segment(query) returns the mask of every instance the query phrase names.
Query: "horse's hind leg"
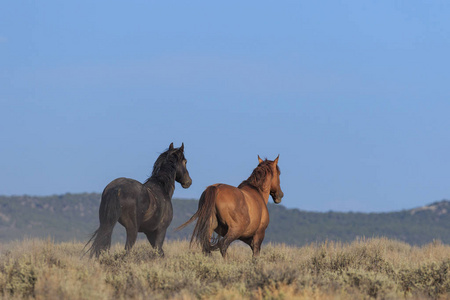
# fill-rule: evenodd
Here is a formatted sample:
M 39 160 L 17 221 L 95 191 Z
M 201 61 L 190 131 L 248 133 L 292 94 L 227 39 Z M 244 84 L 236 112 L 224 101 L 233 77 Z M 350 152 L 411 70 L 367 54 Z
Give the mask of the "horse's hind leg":
M 209 241 L 214 241 L 214 245 L 213 246 L 209 243 L 205 248 L 205 244 L 203 247 L 203 249 L 202 249 L 205 255 L 210 256 L 211 254 L 211 250 L 217 250 L 217 246 L 216 248 L 215 244 L 219 242 L 218 241 L 220 236 L 219 232 L 218 234 L 217 240 L 213 235 L 217 228 L 217 231 L 220 231 L 220 228 L 218 228 L 218 224 L 217 217 L 214 215 L 212 215 L 210 219 L 210 227 L 208 231 L 208 235 Z
M 137 225 L 136 227 L 132 226 L 133 227 L 127 227 L 126 230 L 127 235 L 125 247 L 125 250 L 129 251 L 134 245 L 136 241 L 138 232 L 137 229 Z
M 129 251 L 132 248 L 136 241 L 138 232 L 138 228 L 137 223 L 136 216 L 135 212 L 130 210 L 125 213 L 124 212 L 119 220 L 119 222 L 125 227 L 127 236 L 126 240 L 125 249 L 125 250 Z
M 162 230 L 149 233 L 146 233 L 147 238 L 153 248 L 155 248 L 160 256 L 163 257 L 165 255 L 163 250 L 162 247 L 165 237 L 166 233 L 166 229 Z
M 219 248 L 222 255 L 225 260 L 227 257 L 227 250 L 230 244 L 238 238 L 239 234 L 234 232 L 233 231 L 229 229 L 227 233 L 219 242 Z
M 236 238 L 231 238 L 228 236 L 226 236 L 219 241 L 219 245 L 220 251 L 224 259 L 227 259 L 227 250 L 229 246 L 235 239 Z

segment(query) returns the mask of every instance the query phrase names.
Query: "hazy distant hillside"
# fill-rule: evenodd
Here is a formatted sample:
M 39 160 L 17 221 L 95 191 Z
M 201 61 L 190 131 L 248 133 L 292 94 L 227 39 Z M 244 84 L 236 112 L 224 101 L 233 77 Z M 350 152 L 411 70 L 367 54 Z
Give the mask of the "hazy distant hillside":
M 82 240 L 86 239 L 89 233 L 94 230 L 98 219 L 99 194 L 67 194 L 63 195 L 56 195 L 44 197 L 24 196 L 14 196 L 10 197 L 0 196 L 0 240 L 4 241 L 6 240 L 21 239 L 24 237 L 51 237 L 58 241 Z
M 297 209 L 287 209 L 281 205 L 269 204 L 270 222 L 266 235 L 265 242 L 285 243 L 295 245 L 302 245 L 318 241 L 328 240 L 351 241 L 358 237 L 384 236 L 401 240 L 413 244 L 425 244 L 437 239 L 450 244 L 450 202 L 445 200 L 422 207 L 392 213 L 344 213 L 332 212 L 322 213 L 302 211 Z M 86 241 L 90 234 L 98 227 L 98 208 L 100 200 L 100 195 L 95 193 L 89 194 L 69 194 L 44 197 L 22 196 L 0 196 L 0 241 L 7 241 L 29 237 L 50 237 L 57 241 L 66 241 L 75 240 Z M 174 199 L 174 219 L 167 235 L 168 239 L 189 238 L 193 227 L 188 227 L 178 233 L 172 230 L 190 218 L 197 208 L 198 202 L 194 200 L 186 200 Z M 115 227 L 114 241 L 124 241 L 125 232 L 121 224 Z

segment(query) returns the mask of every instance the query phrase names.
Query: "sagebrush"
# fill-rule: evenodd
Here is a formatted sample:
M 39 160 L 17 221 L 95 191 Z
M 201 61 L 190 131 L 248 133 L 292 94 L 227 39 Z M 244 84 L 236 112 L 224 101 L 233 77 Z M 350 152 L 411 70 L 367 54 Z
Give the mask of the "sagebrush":
M 160 258 L 147 242 L 138 242 L 130 253 L 124 253 L 122 244 L 115 245 L 110 251 L 93 260 L 83 256 L 83 244 L 78 242 L 66 243 L 55 243 L 50 240 L 33 239 L 3 244 L 0 248 L 0 298 L 5 299 L 218 299 L 361 299 L 367 298 L 390 299 L 406 298 L 411 299 L 435 298 L 450 298 L 450 246 L 435 242 L 418 248 L 401 242 L 382 238 L 358 240 L 348 244 L 328 242 L 300 247 L 293 247 L 280 244 L 268 244 L 263 246 L 260 259 L 251 259 L 251 249 L 238 243 L 230 247 L 228 260 L 224 261 L 218 252 L 207 258 L 196 248 L 190 249 L 188 241 L 169 241 L 164 247 L 167 256 Z

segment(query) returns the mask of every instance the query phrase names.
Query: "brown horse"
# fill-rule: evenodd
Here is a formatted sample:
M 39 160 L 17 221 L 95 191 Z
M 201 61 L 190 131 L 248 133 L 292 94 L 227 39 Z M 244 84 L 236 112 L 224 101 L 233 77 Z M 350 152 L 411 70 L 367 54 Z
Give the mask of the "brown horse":
M 195 239 L 201 246 L 204 254 L 210 254 L 212 250 L 220 249 L 221 254 L 225 259 L 227 249 L 232 242 L 238 239 L 249 245 L 253 252 L 253 257 L 259 256 L 260 248 L 264 238 L 266 229 L 269 223 L 269 216 L 267 206 L 269 195 L 272 196 L 274 202 L 278 204 L 284 195 L 280 186 L 280 170 L 278 166 L 278 157 L 273 161 L 263 160 L 258 156 L 259 164 L 253 171 L 249 178 L 241 183 L 237 188 L 226 184 L 215 184 L 208 187 L 202 194 L 199 203 L 197 212 L 185 223 L 177 228 L 180 229 L 197 219 L 198 219 L 191 238 L 191 245 Z M 214 231 L 220 236 L 211 243 L 211 238 Z

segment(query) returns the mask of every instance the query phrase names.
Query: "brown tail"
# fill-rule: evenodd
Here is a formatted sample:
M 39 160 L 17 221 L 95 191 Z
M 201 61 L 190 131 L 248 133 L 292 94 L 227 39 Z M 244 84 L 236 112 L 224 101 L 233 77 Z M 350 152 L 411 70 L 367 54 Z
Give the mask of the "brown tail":
M 217 188 L 214 186 L 209 186 L 202 194 L 200 198 L 197 212 L 186 222 L 178 227 L 176 230 L 182 229 L 195 220 L 198 219 L 191 238 L 191 246 L 195 239 L 198 244 L 200 244 L 204 252 L 209 252 L 213 250 L 217 249 L 217 243 L 211 243 L 210 229 L 211 227 L 211 217 L 216 214 L 215 205 L 215 201 Z

